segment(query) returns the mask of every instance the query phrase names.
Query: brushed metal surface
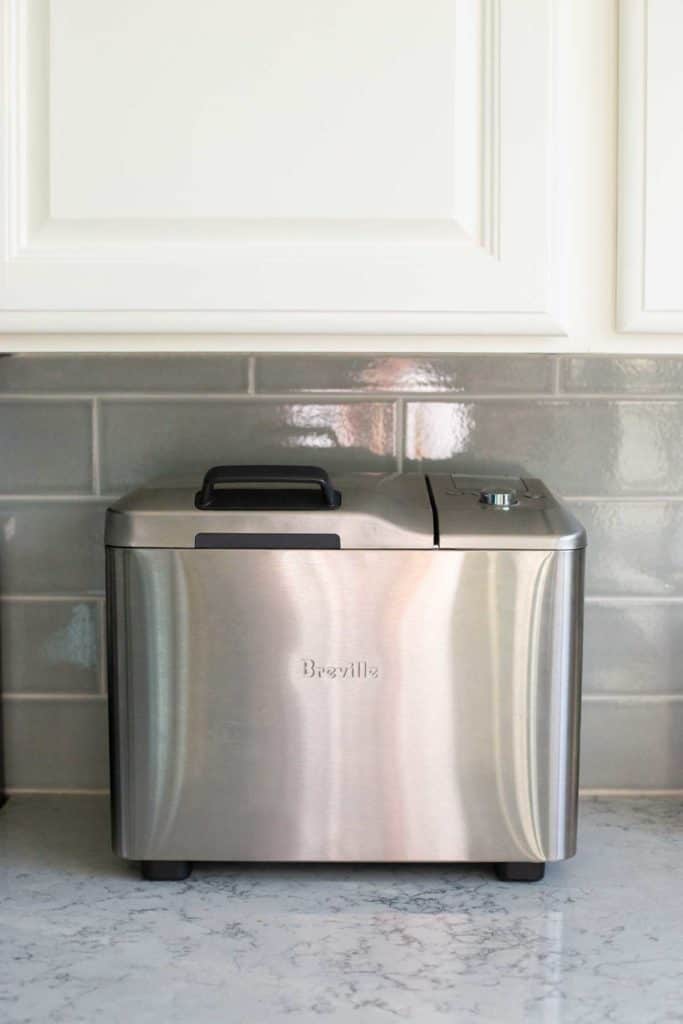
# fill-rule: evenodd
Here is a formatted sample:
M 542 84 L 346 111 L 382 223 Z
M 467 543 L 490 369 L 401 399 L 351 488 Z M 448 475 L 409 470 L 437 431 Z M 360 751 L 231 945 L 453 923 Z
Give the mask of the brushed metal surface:
M 131 859 L 357 861 L 446 861 L 557 860 L 575 852 L 582 609 L 583 551 L 222 551 L 121 548 L 108 551 L 108 586 L 114 843 L 118 853 Z
M 201 480 L 162 480 L 142 488 L 115 502 L 107 512 L 106 544 L 119 547 L 193 548 L 196 534 L 206 532 L 259 533 L 318 532 L 339 534 L 343 549 L 402 549 L 433 548 L 435 544 L 433 517 L 423 474 L 358 473 L 332 480 L 344 496 L 340 508 L 287 511 L 219 510 L 198 510 L 193 499 Z M 540 480 L 448 474 L 429 474 L 436 507 L 442 547 L 464 549 L 570 549 L 586 547 L 586 535 L 580 523 Z M 480 502 L 482 489 L 515 490 L 520 498 L 512 516 L 500 516 Z
M 200 510 L 195 507 L 195 494 L 202 478 L 183 481 L 162 480 L 135 491 L 116 502 L 107 512 L 106 543 L 112 546 L 193 548 L 196 534 L 201 532 L 334 533 L 339 534 L 343 548 L 432 548 L 434 544 L 433 518 L 424 476 L 416 474 L 357 473 L 344 479 L 333 478 L 333 484 L 342 490 L 342 507 L 291 511 L 221 510 Z
M 429 477 L 438 512 L 441 549 L 543 549 L 568 550 L 586 547 L 586 534 L 581 524 L 539 479 L 480 475 L 438 474 L 430 472 Z M 509 492 L 514 490 L 518 501 L 504 511 L 481 501 L 482 492 L 491 490 Z

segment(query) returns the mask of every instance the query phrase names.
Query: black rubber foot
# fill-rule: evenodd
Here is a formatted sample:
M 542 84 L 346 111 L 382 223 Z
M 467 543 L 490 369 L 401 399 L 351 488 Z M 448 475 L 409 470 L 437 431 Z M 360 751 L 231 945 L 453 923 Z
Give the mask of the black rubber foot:
M 512 882 L 537 882 L 544 878 L 545 870 L 545 863 L 541 862 L 503 862 L 495 864 L 495 870 L 498 877 L 501 881 Z
M 192 871 L 192 862 L 179 860 L 171 861 L 145 860 L 141 862 L 141 872 L 144 879 L 152 881 L 181 881 L 189 877 Z

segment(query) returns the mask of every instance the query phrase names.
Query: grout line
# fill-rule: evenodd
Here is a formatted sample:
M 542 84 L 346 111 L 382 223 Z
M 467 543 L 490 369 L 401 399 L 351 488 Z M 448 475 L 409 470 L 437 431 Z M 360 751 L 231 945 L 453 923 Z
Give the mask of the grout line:
M 561 388 L 560 384 L 561 380 L 561 368 L 562 356 L 557 356 L 554 365 L 553 382 L 552 391 L 553 395 L 559 395 L 561 392 Z
M 9 492 L 3 494 L 0 489 L 0 503 L 7 502 L 117 502 L 121 497 L 121 492 L 103 492 L 95 495 L 90 492 L 84 493 L 43 495 L 39 494 L 24 494 L 20 495 Z M 560 495 L 563 502 L 589 502 L 609 504 L 622 504 L 667 502 L 674 503 L 683 502 L 683 495 L 629 495 Z M 391 406 L 397 401 L 401 401 L 403 412 L 405 407 L 404 399 L 396 399 L 392 401 L 384 399 L 385 406 Z M 434 461 L 443 461 L 426 459 L 424 464 Z
M 664 595 L 660 596 L 652 595 L 642 595 L 617 594 L 613 595 L 587 595 L 584 599 L 586 604 L 601 604 L 656 605 L 674 605 L 683 604 L 683 596 L 677 595 Z
M 205 402 L 215 401 L 224 404 L 242 404 L 252 401 L 267 404 L 338 404 L 342 402 L 349 404 L 378 403 L 376 402 L 390 403 L 401 397 L 411 397 L 412 393 L 404 393 L 388 391 L 373 391 L 367 392 L 354 390 L 352 391 L 334 391 L 270 392 L 237 393 L 225 395 L 216 395 L 212 394 L 200 395 L 194 393 L 150 396 L 136 396 L 162 401 L 192 402 L 198 400 Z M 128 395 L 115 399 L 124 405 Z
M 256 394 L 256 359 L 253 354 L 248 356 L 247 369 L 247 394 L 252 396 Z
M 603 694 L 593 693 L 584 693 L 581 700 L 586 703 L 614 703 L 629 704 L 652 703 L 658 704 L 665 703 L 678 703 L 683 702 L 683 693 L 607 693 Z
M 402 399 L 398 399 L 395 404 L 395 453 L 397 469 L 399 473 L 403 472 L 404 466 L 404 443 L 405 437 L 404 433 L 405 413 L 405 404 Z
M 80 593 L 48 594 L 15 594 L 9 593 L 0 595 L 0 603 L 5 602 L 37 603 L 52 602 L 90 602 L 103 603 L 105 599 L 104 593 L 98 593 L 84 594 Z
M 625 392 L 605 393 L 585 393 L 561 391 L 555 392 L 542 391 L 522 393 L 497 392 L 425 392 L 402 392 L 401 394 L 419 401 L 445 402 L 464 401 L 503 401 L 511 403 L 515 401 L 537 401 L 541 404 L 557 404 L 559 398 L 564 405 L 568 403 L 593 402 L 601 403 L 616 402 L 635 404 L 644 403 L 671 403 L 683 401 L 683 391 L 669 394 L 655 393 L 647 393 L 637 394 Z
M 91 492 L 47 493 L 20 493 L 0 491 L 0 502 L 102 502 L 119 500 L 121 492 L 100 492 L 96 494 Z M 594 495 L 588 494 L 561 494 L 555 487 L 555 492 L 564 502 L 619 503 L 630 503 L 683 502 L 683 494 L 630 494 L 626 493 Z M 405 413 L 405 399 L 396 399 L 392 401 L 384 399 L 383 404 L 390 406 L 401 402 L 402 413 Z M 424 460 L 428 462 L 436 460 Z
M 259 400 L 270 399 L 295 402 L 304 399 L 319 400 L 390 400 L 401 397 L 419 401 L 443 402 L 476 401 L 503 401 L 507 402 L 536 400 L 542 403 L 556 402 L 559 398 L 563 401 L 579 402 L 583 401 L 604 402 L 616 401 L 634 403 L 653 402 L 662 403 L 683 401 L 683 390 L 665 394 L 661 392 L 571 392 L 567 391 L 497 392 L 467 392 L 448 389 L 440 391 L 392 390 L 314 389 L 309 391 L 293 391 L 264 393 L 255 391 L 218 391 L 162 392 L 134 391 L 97 393 L 77 392 L 56 395 L 37 393 L 18 393 L 10 395 L 0 395 L 0 402 L 61 402 L 90 400 L 128 402 L 148 401 L 152 402 L 175 401 L 246 401 L 257 395 Z
M 683 789 L 675 788 L 668 789 L 654 788 L 632 789 L 634 788 L 580 787 L 579 796 L 584 799 L 605 798 L 672 798 L 679 799 L 683 797 Z
M 158 400 L 167 401 L 176 399 L 189 400 L 195 398 L 202 401 L 209 399 L 219 400 L 246 397 L 247 393 L 243 390 L 227 391 L 148 391 L 99 392 L 74 392 L 55 395 L 36 393 L 17 393 L 10 395 L 0 394 L 0 404 L 4 402 L 34 402 L 91 401 L 95 399 L 106 402 L 113 401 L 123 402 L 129 400 L 134 401 L 147 400 L 154 401 Z
M 568 401 L 579 403 L 591 401 L 600 403 L 615 401 L 633 403 L 655 402 L 662 403 L 683 401 L 683 392 L 676 392 L 668 394 L 644 392 L 640 394 L 625 392 L 605 393 L 595 392 L 587 393 L 560 391 L 504 392 L 456 392 L 452 391 L 412 391 L 395 393 L 421 401 L 501 401 L 512 402 L 521 400 L 526 401 L 537 401 L 547 404 L 556 404 L 559 398 L 564 403 Z
M 325 390 L 274 392 L 238 391 L 226 392 L 131 392 L 111 393 L 97 396 L 99 401 L 124 403 L 146 401 L 154 403 L 172 402 L 212 401 L 223 403 L 243 403 L 250 400 L 285 402 L 299 403 L 303 400 L 319 403 L 323 401 L 335 402 L 342 400 L 351 402 L 366 401 L 392 401 L 401 396 L 421 398 L 421 392 L 380 391 L 364 391 L 355 389 L 341 391 Z M 549 397 L 547 392 L 538 391 L 527 395 L 515 395 L 507 397 L 524 398 Z M 67 397 L 71 400 L 92 400 L 93 396 L 75 394 Z M 19 400 L 42 401 L 43 396 L 24 396 Z M 453 392 L 434 392 L 437 397 L 447 398 Z M 490 398 L 503 397 L 491 393 Z M 0 404 L 5 400 L 0 395 Z M 458 392 L 456 399 L 462 397 Z M 433 393 L 424 393 L 428 397 Z M 18 397 L 12 396 L 13 401 Z
M 99 408 L 100 404 L 98 398 L 93 398 L 92 403 L 91 426 L 92 424 L 92 482 L 94 494 L 99 496 L 101 494 L 100 449 Z
M 669 495 L 665 494 L 657 495 L 631 495 L 627 494 L 609 495 L 570 495 L 562 495 L 562 500 L 566 502 L 616 503 L 634 503 L 679 502 L 683 501 L 683 495 L 679 494 Z
M 60 493 L 54 494 L 0 492 L 0 503 L 9 502 L 29 503 L 34 502 L 106 502 L 118 500 L 121 496 L 121 492 L 79 493 Z M 669 494 L 663 493 L 650 495 L 632 494 L 594 495 L 582 495 L 564 494 L 560 496 L 564 502 L 618 503 L 678 503 L 683 502 L 683 494 Z M 384 405 L 394 405 L 400 401 L 403 413 L 405 409 L 405 400 L 398 399 L 393 401 L 383 400 Z
M 98 616 L 99 626 L 99 636 L 100 640 L 99 647 L 99 692 L 104 698 L 108 698 L 108 684 L 107 671 L 108 667 L 107 656 L 107 623 L 105 599 L 99 602 Z
M 26 693 L 19 692 L 15 693 L 5 693 L 0 696 L 0 700 L 7 702 L 25 701 L 32 702 L 48 702 L 55 701 L 59 703 L 81 702 L 92 703 L 101 703 L 105 701 L 105 696 L 102 692 L 94 693 L 66 693 L 62 692 L 54 693 L 46 693 L 42 692 L 34 693 Z
M 121 495 L 113 493 L 95 494 L 91 492 L 82 494 L 76 493 L 45 494 L 21 493 L 0 493 L 0 502 L 18 502 L 22 503 L 39 502 L 98 502 L 118 500 Z
M 110 792 L 109 789 L 95 788 L 76 788 L 70 789 L 31 787 L 32 788 L 16 787 L 7 787 L 5 791 L 8 797 L 39 796 L 81 797 L 88 796 L 109 796 Z
M 92 400 L 93 394 L 86 392 L 80 392 L 53 394 L 38 392 L 29 392 L 27 393 L 14 393 L 12 394 L 0 393 L 0 403 L 12 404 L 26 402 L 47 402 L 51 404 L 57 404 L 67 402 L 79 402 L 84 403 Z

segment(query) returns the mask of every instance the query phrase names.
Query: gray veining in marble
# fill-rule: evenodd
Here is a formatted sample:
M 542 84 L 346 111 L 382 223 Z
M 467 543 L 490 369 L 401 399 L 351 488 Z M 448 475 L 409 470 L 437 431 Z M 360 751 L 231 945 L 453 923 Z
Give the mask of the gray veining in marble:
M 582 805 L 579 855 L 573 861 L 549 867 L 545 882 L 534 885 L 499 884 L 485 867 L 277 866 L 213 865 L 200 866 L 188 883 L 144 883 L 108 851 L 107 801 L 93 797 L 14 798 L 0 814 L 0 854 L 3 864 L 0 975 L 0 1012 L 5 1024 L 130 1024 L 227 1024 L 274 1022 L 471 1022 L 475 1024 L 665 1024 L 682 1021 L 681 966 L 683 959 L 683 807 L 677 799 L 588 801 Z

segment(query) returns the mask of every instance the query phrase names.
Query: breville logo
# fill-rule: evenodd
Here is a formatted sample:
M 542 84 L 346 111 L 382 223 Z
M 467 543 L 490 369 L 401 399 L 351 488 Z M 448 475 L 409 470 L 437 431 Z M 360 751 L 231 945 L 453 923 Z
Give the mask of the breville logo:
M 364 660 L 353 661 L 340 665 L 332 665 L 320 664 L 313 658 L 302 658 L 303 675 L 305 678 L 354 679 L 375 679 L 379 677 L 379 669 Z

